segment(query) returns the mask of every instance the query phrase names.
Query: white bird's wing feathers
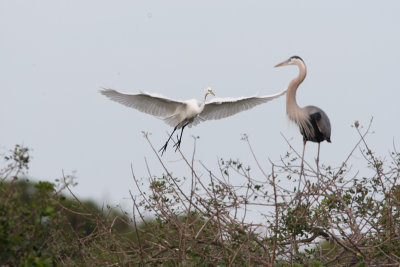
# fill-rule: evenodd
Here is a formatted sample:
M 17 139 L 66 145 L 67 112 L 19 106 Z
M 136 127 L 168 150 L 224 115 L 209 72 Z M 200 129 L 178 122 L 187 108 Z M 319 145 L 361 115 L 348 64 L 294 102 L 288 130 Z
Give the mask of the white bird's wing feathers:
M 145 113 L 164 119 L 171 116 L 175 113 L 178 108 L 185 105 L 183 102 L 167 98 L 160 95 L 152 94 L 145 92 L 141 92 L 137 94 L 127 94 L 118 92 L 112 89 L 104 89 L 99 92 L 104 95 L 110 99 L 114 101 L 124 105 L 138 110 Z
M 198 116 L 193 123 L 193 126 L 205 120 L 215 120 L 225 118 L 236 114 L 243 111 L 248 110 L 258 105 L 265 103 L 286 93 L 286 90 L 281 92 L 273 95 L 259 96 L 246 97 L 232 98 L 215 98 L 205 104 L 204 110 Z

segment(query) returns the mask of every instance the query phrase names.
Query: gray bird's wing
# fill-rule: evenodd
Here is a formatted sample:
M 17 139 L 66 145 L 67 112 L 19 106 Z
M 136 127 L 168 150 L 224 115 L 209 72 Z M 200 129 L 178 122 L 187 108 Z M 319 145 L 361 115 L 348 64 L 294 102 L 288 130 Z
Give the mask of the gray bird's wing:
M 330 121 L 328 117 L 324 111 L 320 108 L 315 106 L 307 106 L 303 109 L 309 114 L 310 118 L 315 120 L 316 125 L 318 129 L 323 135 L 328 142 L 330 142 L 331 130 L 331 126 Z

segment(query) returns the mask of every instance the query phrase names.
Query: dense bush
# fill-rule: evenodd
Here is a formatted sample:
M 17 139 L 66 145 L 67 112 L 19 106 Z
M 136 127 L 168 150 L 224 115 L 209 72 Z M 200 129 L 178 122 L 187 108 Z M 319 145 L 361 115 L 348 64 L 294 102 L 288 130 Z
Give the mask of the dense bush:
M 143 179 L 133 176 L 138 194 L 132 196 L 133 213 L 129 215 L 112 209 L 100 210 L 92 202 L 81 202 L 76 197 L 66 198 L 62 192 L 67 190 L 73 195 L 70 187 L 73 183 L 73 176 L 63 177 L 59 186 L 46 182 L 31 183 L 22 178 L 29 164 L 29 149 L 18 146 L 5 157 L 5 165 L 0 174 L 0 256 L 1 266 L 125 266 L 129 265 L 198 266 L 367 266 L 398 266 L 400 262 L 400 184 L 400 153 L 394 149 L 386 161 L 374 154 L 365 141 L 365 137 L 369 132 L 369 127 L 362 133 L 357 122 L 354 127 L 360 139 L 342 165 L 336 168 L 323 165 L 316 169 L 306 162 L 304 174 L 300 174 L 300 156 L 288 143 L 290 150 L 279 162 L 271 162 L 268 173 L 254 156 L 258 172 L 238 160 L 219 160 L 220 172 L 216 175 L 195 158 L 195 143 L 192 157 L 188 158 L 181 154 L 183 165 L 189 174 L 184 177 L 175 177 L 153 148 L 164 170 L 163 174 Z M 350 160 L 355 153 L 362 155 L 366 163 L 365 170 L 352 170 Z M 243 140 L 248 143 L 250 151 L 254 155 L 249 140 L 244 135 Z
M 87 201 L 83 203 L 76 199 L 67 198 L 62 194 L 61 190 L 57 191 L 54 184 L 47 182 L 40 182 L 34 183 L 23 177 L 28 168 L 29 160 L 29 149 L 17 145 L 13 151 L 4 157 L 6 165 L 1 171 L 0 196 L 0 266 L 51 266 L 74 265 L 85 265 L 86 259 L 89 254 L 85 253 L 84 249 L 93 233 L 99 232 L 98 227 L 111 227 L 109 218 L 116 217 L 126 219 L 121 213 L 111 210 L 106 213 L 100 210 L 93 202 Z M 129 231 L 128 226 L 119 222 L 112 227 L 122 233 Z M 60 189 L 66 189 L 69 184 L 63 184 Z M 71 176 L 63 177 L 71 182 Z

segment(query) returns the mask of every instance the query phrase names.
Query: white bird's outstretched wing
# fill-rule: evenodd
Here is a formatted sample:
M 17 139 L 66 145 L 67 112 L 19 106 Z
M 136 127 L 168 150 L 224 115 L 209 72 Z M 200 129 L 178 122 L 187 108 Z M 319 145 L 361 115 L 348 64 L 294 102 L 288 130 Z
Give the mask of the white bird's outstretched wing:
M 178 108 L 184 106 L 185 103 L 178 101 L 170 99 L 164 97 L 159 95 L 142 92 L 135 94 L 124 94 L 112 89 L 104 89 L 99 92 L 104 95 L 110 99 L 114 101 L 129 107 L 136 109 L 140 111 L 157 117 L 164 118 L 168 117 L 172 115 L 176 112 Z
M 204 110 L 199 114 L 200 119 L 195 122 L 197 124 L 205 120 L 215 120 L 225 118 L 236 114 L 240 112 L 248 110 L 256 106 L 267 102 L 273 99 L 281 96 L 287 92 L 285 90 L 281 92 L 273 95 L 259 96 L 246 97 L 234 98 L 226 98 L 218 99 L 220 98 L 215 98 L 205 104 Z

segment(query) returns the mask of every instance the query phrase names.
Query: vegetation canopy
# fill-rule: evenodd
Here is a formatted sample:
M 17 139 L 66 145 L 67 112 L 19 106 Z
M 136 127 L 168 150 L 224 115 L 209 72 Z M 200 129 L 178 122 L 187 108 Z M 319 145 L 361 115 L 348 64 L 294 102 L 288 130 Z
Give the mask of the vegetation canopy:
M 395 148 L 384 158 L 376 155 L 366 142 L 366 137 L 370 132 L 371 122 L 365 129 L 356 122 L 353 127 L 359 139 L 343 163 L 337 167 L 321 165 L 318 174 L 312 164 L 304 163 L 304 174 L 299 187 L 298 182 L 300 175 L 300 155 L 286 139 L 290 151 L 279 160 L 264 166 L 257 160 L 247 135 L 242 136 L 254 158 L 256 168 L 248 166 L 238 160 L 218 159 L 219 173 L 211 172 L 201 161 L 195 160 L 196 142 L 195 137 L 193 153 L 189 158 L 179 151 L 183 165 L 187 168 L 188 177 L 176 177 L 157 153 L 146 134 L 144 136 L 164 169 L 162 174 L 153 176 L 148 165 L 148 178 L 139 178 L 131 171 L 137 188 L 131 192 L 132 211 L 128 212 L 110 207 L 99 208 L 92 202 L 82 201 L 75 197 L 71 189 L 75 182 L 74 175 L 64 175 L 57 183 L 41 182 L 33 183 L 24 178 L 29 167 L 30 153 L 29 148 L 18 145 L 4 156 L 4 164 L 0 171 L 0 265 L 5 266 L 174 266 L 380 266 L 400 266 L 400 187 L 398 183 L 400 170 L 400 154 Z M 354 171 L 351 160 L 357 152 L 361 155 L 366 168 Z

